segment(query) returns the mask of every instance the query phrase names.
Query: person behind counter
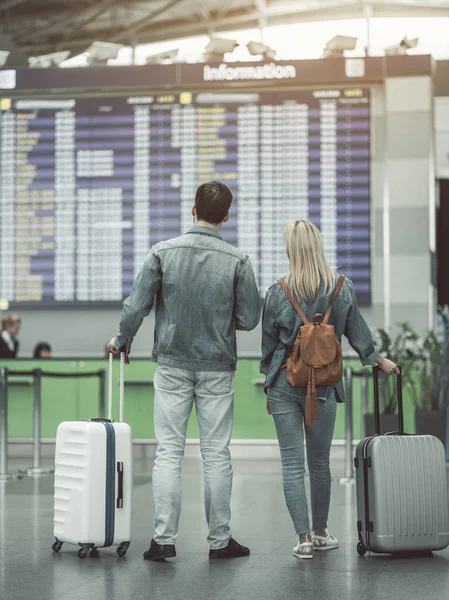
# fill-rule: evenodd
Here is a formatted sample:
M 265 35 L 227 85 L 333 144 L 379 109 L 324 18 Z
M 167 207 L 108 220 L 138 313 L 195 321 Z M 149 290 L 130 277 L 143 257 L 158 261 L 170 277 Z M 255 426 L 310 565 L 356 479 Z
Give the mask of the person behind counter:
M 13 359 L 17 357 L 19 346 L 19 341 L 17 340 L 17 336 L 20 330 L 21 324 L 20 318 L 16 315 L 8 315 L 1 321 L 0 336 L 0 359 Z
M 50 344 L 49 344 L 45 342 L 39 342 L 35 347 L 33 354 L 33 358 L 36 359 L 48 359 L 52 357 L 52 350 Z

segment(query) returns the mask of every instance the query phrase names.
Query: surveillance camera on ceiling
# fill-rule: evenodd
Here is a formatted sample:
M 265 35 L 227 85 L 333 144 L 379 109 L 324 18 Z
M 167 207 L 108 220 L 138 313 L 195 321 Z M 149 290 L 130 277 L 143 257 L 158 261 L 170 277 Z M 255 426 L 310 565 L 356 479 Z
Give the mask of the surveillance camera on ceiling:
M 0 67 L 4 67 L 7 62 L 10 53 L 9 49 L 8 51 L 1 50 L 0 53 Z
M 146 59 L 146 64 L 165 64 L 174 62 L 177 57 L 179 53 L 179 48 L 170 50 L 153 55 L 148 56 Z
M 259 42 L 254 42 L 252 41 L 247 44 L 247 48 L 251 55 L 255 56 L 262 55 L 268 58 L 272 59 L 276 59 L 276 51 L 264 44 Z
M 48 68 L 58 66 L 68 58 L 70 54 L 70 51 L 63 51 L 29 58 L 29 68 Z
M 385 49 L 385 54 L 388 56 L 402 55 L 406 55 L 408 50 L 417 47 L 419 42 L 419 38 L 408 39 L 406 35 L 400 43 L 390 46 Z
M 229 52 L 233 52 L 237 45 L 238 45 L 236 41 L 227 39 L 219 38 L 210 38 L 209 42 L 205 49 L 205 54 L 213 54 L 222 55 Z
M 87 48 L 86 52 L 89 56 L 90 62 L 105 62 L 110 59 L 116 59 L 120 50 L 120 49 L 124 47 L 122 44 L 118 44 L 105 42 L 95 41 Z
M 356 46 L 358 38 L 354 37 L 345 36 L 337 35 L 329 41 L 326 45 L 326 50 L 333 52 L 341 52 L 347 51 L 354 50 Z
M 406 35 L 400 43 L 400 45 L 406 48 L 407 49 L 411 49 L 417 47 L 419 40 L 419 38 L 408 39 Z

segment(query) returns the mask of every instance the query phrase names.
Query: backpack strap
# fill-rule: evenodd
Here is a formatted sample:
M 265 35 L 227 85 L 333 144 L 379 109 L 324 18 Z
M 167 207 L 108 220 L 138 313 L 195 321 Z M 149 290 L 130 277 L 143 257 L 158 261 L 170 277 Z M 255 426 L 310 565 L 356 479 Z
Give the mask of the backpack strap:
M 284 280 L 281 279 L 277 281 L 281 287 L 293 306 L 301 318 L 304 324 L 308 324 L 310 322 L 302 309 L 300 305 L 294 298 Z
M 345 275 L 340 275 L 338 282 L 336 286 L 334 294 L 324 318 L 323 323 L 326 324 L 328 323 L 333 305 L 339 294 L 342 288 L 345 279 Z

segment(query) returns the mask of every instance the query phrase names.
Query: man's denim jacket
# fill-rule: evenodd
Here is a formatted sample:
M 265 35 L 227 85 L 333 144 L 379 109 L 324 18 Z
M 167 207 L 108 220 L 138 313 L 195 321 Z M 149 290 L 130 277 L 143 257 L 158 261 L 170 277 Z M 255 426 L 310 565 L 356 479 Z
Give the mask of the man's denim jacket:
M 265 388 L 271 398 L 282 399 L 283 393 L 289 393 L 297 396 L 306 395 L 306 389 L 292 387 L 281 377 L 277 377 L 288 356 L 292 349 L 298 332 L 303 323 L 279 284 L 277 282 L 269 288 L 265 300 L 262 326 L 263 330 L 261 372 L 267 376 Z M 329 322 L 335 329 L 335 333 L 340 343 L 344 333 L 352 347 L 358 354 L 364 366 L 374 364 L 379 354 L 373 342 L 372 334 L 360 312 L 357 302 L 353 283 L 346 277 L 342 289 L 333 306 Z M 324 285 L 321 284 L 315 303 L 306 304 L 303 300 L 300 304 L 310 322 L 316 313 L 320 313 L 324 315 L 330 303 L 332 295 L 324 296 Z M 335 388 L 337 395 L 337 401 L 343 402 L 345 398 L 343 385 L 341 381 L 336 385 L 317 389 L 318 397 L 328 398 Z
M 144 317 L 149 314 L 155 301 L 155 329 L 152 359 L 160 364 L 193 370 L 232 371 L 236 369 L 236 330 L 250 331 L 256 327 L 260 318 L 260 299 L 253 270 L 247 254 L 223 241 L 219 233 L 212 228 L 195 226 L 186 235 L 156 244 L 149 253 L 135 281 L 130 295 L 124 302 L 118 334 L 115 341 L 116 349 L 125 344 L 128 352 Z

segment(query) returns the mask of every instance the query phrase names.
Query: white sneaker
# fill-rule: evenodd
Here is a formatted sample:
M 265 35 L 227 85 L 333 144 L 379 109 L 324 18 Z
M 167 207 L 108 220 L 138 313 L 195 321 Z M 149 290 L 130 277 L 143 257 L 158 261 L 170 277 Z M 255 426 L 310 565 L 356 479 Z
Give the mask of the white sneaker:
M 311 537 L 309 541 L 301 543 L 299 542 L 293 549 L 293 555 L 300 559 L 313 559 L 314 555 L 314 548 L 313 543 Z
M 339 548 L 339 543 L 337 539 L 333 536 L 328 533 L 326 537 L 314 535 L 313 538 L 313 544 L 314 550 L 319 551 L 325 551 Z

